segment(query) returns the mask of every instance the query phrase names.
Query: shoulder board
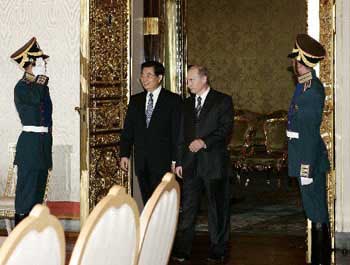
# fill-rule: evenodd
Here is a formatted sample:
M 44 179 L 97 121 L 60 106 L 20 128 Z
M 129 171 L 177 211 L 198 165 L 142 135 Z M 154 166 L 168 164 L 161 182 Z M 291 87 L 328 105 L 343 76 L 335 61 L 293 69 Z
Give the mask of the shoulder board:
M 36 78 L 35 83 L 37 83 L 37 84 L 46 86 L 48 83 L 49 79 L 50 78 L 44 75 L 38 75 Z

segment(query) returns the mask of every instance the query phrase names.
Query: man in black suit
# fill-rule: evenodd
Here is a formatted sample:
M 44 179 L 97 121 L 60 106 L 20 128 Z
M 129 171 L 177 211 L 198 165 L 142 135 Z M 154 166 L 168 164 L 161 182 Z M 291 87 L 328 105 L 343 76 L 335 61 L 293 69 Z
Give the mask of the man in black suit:
M 125 120 L 120 142 L 120 167 L 124 170 L 128 170 L 129 158 L 133 147 L 134 147 L 135 167 L 135 172 L 138 178 L 140 188 L 142 197 L 144 204 L 148 200 L 166 172 L 175 170 L 176 153 L 181 113 L 181 97 L 165 89 L 161 86 L 165 70 L 161 63 L 154 61 L 149 61 L 142 64 L 141 69 L 141 82 L 145 91 L 131 96 Z
M 208 202 L 208 219 L 210 239 L 210 250 L 208 261 L 217 262 L 223 262 L 225 254 L 225 249 L 229 236 L 230 225 L 229 204 L 229 158 L 227 148 L 227 144 L 232 131 L 233 123 L 233 106 L 231 97 L 209 87 L 208 72 L 205 67 L 193 65 L 189 68 L 187 79 L 188 87 L 193 95 L 185 100 L 179 142 L 179 146 L 176 168 L 176 174 L 183 178 L 182 203 L 182 211 L 180 215 L 179 223 L 173 251 L 173 258 L 181 262 L 190 257 L 193 238 L 194 238 L 196 217 L 199 209 L 202 190 L 205 189 Z

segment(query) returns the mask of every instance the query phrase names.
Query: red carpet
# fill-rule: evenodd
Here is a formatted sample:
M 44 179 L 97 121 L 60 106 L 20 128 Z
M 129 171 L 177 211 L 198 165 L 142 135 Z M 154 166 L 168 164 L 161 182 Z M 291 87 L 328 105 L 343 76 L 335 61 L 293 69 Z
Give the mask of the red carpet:
M 66 201 L 47 201 L 47 206 L 49 207 L 51 214 L 52 214 L 61 219 L 79 219 L 80 217 L 80 202 Z

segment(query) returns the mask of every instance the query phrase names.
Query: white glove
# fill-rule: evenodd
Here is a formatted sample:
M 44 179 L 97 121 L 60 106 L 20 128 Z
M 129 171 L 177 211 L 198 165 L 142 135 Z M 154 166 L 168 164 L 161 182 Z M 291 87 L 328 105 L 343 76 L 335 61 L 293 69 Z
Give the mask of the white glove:
M 46 74 L 45 71 L 46 73 L 45 61 L 41 57 L 37 59 L 36 58 L 35 65 L 32 70 L 34 75 L 36 76 L 40 75 L 44 75 Z
M 309 178 L 301 177 L 301 184 L 302 186 L 311 184 L 313 182 L 313 178 Z

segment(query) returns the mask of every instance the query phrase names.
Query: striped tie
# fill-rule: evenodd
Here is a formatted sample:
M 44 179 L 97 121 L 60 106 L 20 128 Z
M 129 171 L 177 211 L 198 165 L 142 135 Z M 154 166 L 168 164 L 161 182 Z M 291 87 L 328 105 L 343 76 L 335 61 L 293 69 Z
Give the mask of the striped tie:
M 196 116 L 198 119 L 201 111 L 202 106 L 201 101 L 202 99 L 199 95 L 197 98 L 197 103 L 195 111 L 196 109 Z
M 151 92 L 149 95 L 149 98 L 146 110 L 146 123 L 148 129 L 148 127 L 152 116 L 153 108 L 153 95 Z

